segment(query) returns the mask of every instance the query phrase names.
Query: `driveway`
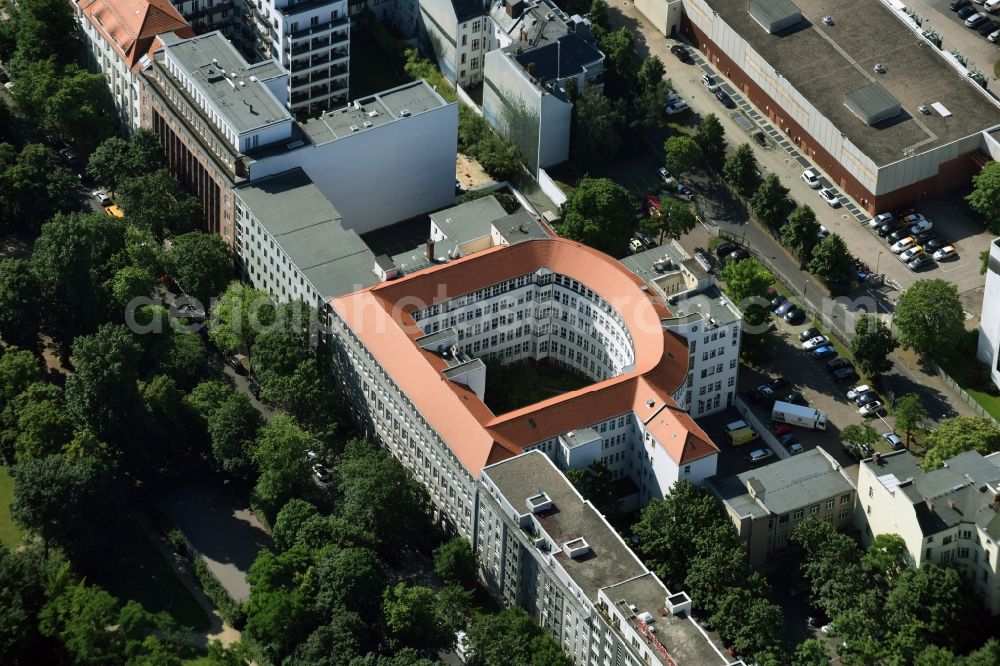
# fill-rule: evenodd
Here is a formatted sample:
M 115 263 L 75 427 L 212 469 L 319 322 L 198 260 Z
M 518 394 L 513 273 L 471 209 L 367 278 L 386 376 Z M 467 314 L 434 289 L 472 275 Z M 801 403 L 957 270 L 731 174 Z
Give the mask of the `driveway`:
M 235 601 L 248 599 L 250 588 L 246 578 L 247 571 L 261 549 L 273 547 L 269 536 L 243 499 L 220 482 L 212 480 L 199 482 L 164 494 L 156 501 L 160 508 L 185 536 L 194 549 L 203 557 L 209 569 Z

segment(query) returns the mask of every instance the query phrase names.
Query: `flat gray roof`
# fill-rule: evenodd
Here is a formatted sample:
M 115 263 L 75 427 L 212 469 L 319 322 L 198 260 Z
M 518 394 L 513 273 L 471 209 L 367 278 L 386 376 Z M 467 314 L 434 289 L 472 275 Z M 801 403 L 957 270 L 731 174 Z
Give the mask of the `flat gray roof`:
M 910 30 L 881 3 L 868 0 L 841 0 L 832 4 L 827 0 L 799 0 L 797 4 L 808 23 L 796 30 L 771 35 L 747 19 L 747 0 L 706 0 L 719 16 L 803 95 L 851 141 L 878 165 L 884 165 L 903 159 L 907 149 L 912 148 L 918 153 L 974 134 L 1000 123 L 1000 109 L 989 101 L 966 79 L 934 52 L 935 48 Z M 877 79 L 901 102 L 904 112 L 892 121 L 871 128 L 856 117 L 843 103 L 845 94 L 868 84 Z M 930 115 L 919 114 L 918 106 L 939 101 L 954 114 L 945 118 L 932 111 Z M 820 20 L 827 15 L 833 16 L 834 26 L 824 26 Z M 881 63 L 886 69 L 885 74 L 874 74 L 875 63 Z
M 373 270 L 375 261 L 375 256 L 356 233 L 341 226 L 339 213 L 302 170 L 298 168 L 259 180 L 237 186 L 236 193 L 251 213 L 275 240 L 293 263 L 306 277 L 324 301 L 374 284 L 379 281 Z
M 289 111 L 262 82 L 288 74 L 277 61 L 271 59 L 250 65 L 237 51 L 230 41 L 216 31 L 176 42 L 171 35 L 163 35 L 164 51 L 174 58 L 205 97 L 211 100 L 237 132 L 241 133 L 277 122 L 292 120 Z
M 461 244 L 480 238 L 490 234 L 494 222 L 508 214 L 493 195 L 481 198 L 430 214 L 431 221 L 448 237 L 448 241 Z
M 712 483 L 723 500 L 738 509 L 746 509 L 753 504 L 762 504 L 773 515 L 782 515 L 855 490 L 840 466 L 818 449 L 813 449 L 791 457 L 724 479 L 713 479 Z M 763 496 L 758 496 L 758 502 L 749 497 L 748 486 L 755 478 L 763 490 Z M 763 515 L 754 510 L 744 512 L 753 515 Z
M 449 105 L 425 80 L 418 80 L 366 97 L 355 100 L 347 106 L 326 112 L 318 118 L 311 119 L 302 124 L 302 128 L 312 142 L 318 145 L 358 133 L 431 110 Z
M 900 103 L 881 83 L 876 81 L 850 92 L 845 95 L 845 105 L 866 124 L 873 125 L 894 117 L 900 113 L 901 109 Z

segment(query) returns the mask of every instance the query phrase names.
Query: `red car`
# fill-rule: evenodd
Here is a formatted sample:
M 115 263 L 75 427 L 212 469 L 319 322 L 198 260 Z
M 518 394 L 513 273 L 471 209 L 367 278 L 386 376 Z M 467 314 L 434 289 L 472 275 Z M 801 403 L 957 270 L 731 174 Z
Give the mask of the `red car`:
M 644 215 L 648 217 L 652 214 L 652 210 L 661 208 L 659 198 L 654 195 L 646 195 L 642 201 L 642 210 Z
M 788 434 L 792 432 L 792 428 L 788 424 L 779 422 L 780 423 L 772 423 L 772 431 L 776 436 L 780 436 Z

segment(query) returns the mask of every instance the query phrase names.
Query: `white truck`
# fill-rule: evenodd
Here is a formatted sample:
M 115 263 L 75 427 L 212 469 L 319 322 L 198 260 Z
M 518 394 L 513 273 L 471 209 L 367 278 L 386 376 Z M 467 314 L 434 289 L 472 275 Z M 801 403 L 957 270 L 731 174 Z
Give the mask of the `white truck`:
M 827 416 L 822 412 L 816 409 L 781 401 L 776 401 L 773 406 L 771 421 L 817 430 L 825 430 L 827 426 Z

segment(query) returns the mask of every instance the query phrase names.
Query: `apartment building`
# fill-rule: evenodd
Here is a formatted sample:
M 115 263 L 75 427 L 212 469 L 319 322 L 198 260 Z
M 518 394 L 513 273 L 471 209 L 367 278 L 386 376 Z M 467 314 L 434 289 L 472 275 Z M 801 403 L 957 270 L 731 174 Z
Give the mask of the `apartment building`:
M 598 49 L 587 20 L 578 16 L 569 17 L 553 3 L 545 0 L 529 4 L 522 1 L 507 0 L 504 4 L 494 6 L 490 14 L 499 48 L 487 52 L 484 73 L 483 116 L 495 130 L 516 145 L 532 171 L 565 161 L 569 155 L 572 103 L 566 97 L 566 83 L 573 79 L 580 91 L 588 84 L 602 90 L 604 54 Z
M 615 476 L 635 483 L 637 505 L 664 495 L 680 477 L 697 484 L 715 473 L 718 449 L 672 397 L 687 379 L 687 343 L 661 324 L 671 316 L 662 301 L 643 288 L 645 283 L 610 257 L 582 245 L 552 237 L 494 246 L 331 300 L 332 330 L 341 378 L 359 426 L 388 449 L 428 485 L 444 524 L 471 538 L 474 482 L 483 466 L 531 450 L 539 450 L 566 467 L 585 466 L 595 459 L 605 459 Z M 507 363 L 528 358 L 560 364 L 593 381 L 591 385 L 503 414 L 494 414 L 483 401 L 488 380 L 484 361 Z
M 488 0 L 418 0 L 420 32 L 424 42 L 428 43 L 435 56 L 441 72 L 453 85 L 464 86 L 476 85 L 482 82 L 486 53 L 494 48 L 493 37 L 493 28 L 487 14 Z
M 813 516 L 828 521 L 839 530 L 854 526 L 855 485 L 838 462 L 819 446 L 800 454 L 729 477 L 714 477 L 706 482 L 706 486 L 722 503 L 739 536 L 747 545 L 750 564 L 756 568 L 764 568 L 787 550 L 791 533 L 799 522 Z
M 228 39 L 238 42 L 242 36 L 241 20 L 242 16 L 242 2 L 238 0 L 171 0 L 172 4 L 185 19 L 197 34 L 204 34 L 218 30 Z
M 324 111 L 345 104 L 348 100 L 350 40 L 350 23 L 347 0 L 243 0 L 243 28 L 241 42 L 245 54 L 254 60 L 275 58 L 289 73 L 286 99 L 292 112 L 300 119 L 317 116 Z
M 235 249 L 244 278 L 256 288 L 268 291 L 277 302 L 302 301 L 322 311 L 330 299 L 377 283 L 375 256 L 356 233 L 343 227 L 339 213 L 301 169 L 293 170 L 239 185 L 234 189 L 236 229 Z
M 162 47 L 143 64 L 141 126 L 152 131 L 159 137 L 169 165 L 182 184 L 201 201 L 208 229 L 233 243 L 233 207 L 232 186 L 248 177 L 246 152 L 269 144 L 290 141 L 296 129 L 293 119 L 282 101 L 287 89 L 287 73 L 273 58 L 250 66 L 219 31 L 186 39 L 174 33 L 161 36 Z
M 941 468 L 926 473 L 906 450 L 883 455 L 876 454 L 860 463 L 856 523 L 866 544 L 879 534 L 897 534 L 905 540 L 908 564 L 917 568 L 925 562 L 956 565 L 964 574 L 992 615 L 1000 614 L 1000 453 L 984 456 L 974 450 L 948 459 Z
M 678 335 L 688 343 L 688 371 L 686 381 L 673 396 L 678 405 L 697 418 L 723 410 L 732 405 L 736 392 L 742 336 L 742 313 L 718 287 L 713 276 L 699 260 L 690 256 L 677 242 L 671 240 L 661 246 L 622 259 L 621 263 L 645 282 L 649 290 L 666 302 L 672 316 L 662 321 L 664 328 Z
M 977 354 L 977 358 L 988 365 L 994 384 L 1000 389 L 1000 237 L 990 244 L 982 309 L 980 320 Z
M 668 590 L 641 562 L 592 504 L 584 499 L 546 456 L 535 450 L 486 467 L 480 472 L 478 518 L 474 545 L 487 586 L 504 605 L 524 607 L 579 665 L 621 664 L 674 666 L 678 664 L 735 664 L 703 633 L 690 615 L 692 601 L 685 592 Z
M 73 3 L 85 49 L 88 68 L 104 74 L 122 126 L 128 132 L 140 127 L 140 106 L 141 94 L 138 75 L 143 57 L 148 57 L 160 44 L 159 35 L 172 32 L 181 37 L 193 37 L 195 32 L 167 0 L 80 0 Z

